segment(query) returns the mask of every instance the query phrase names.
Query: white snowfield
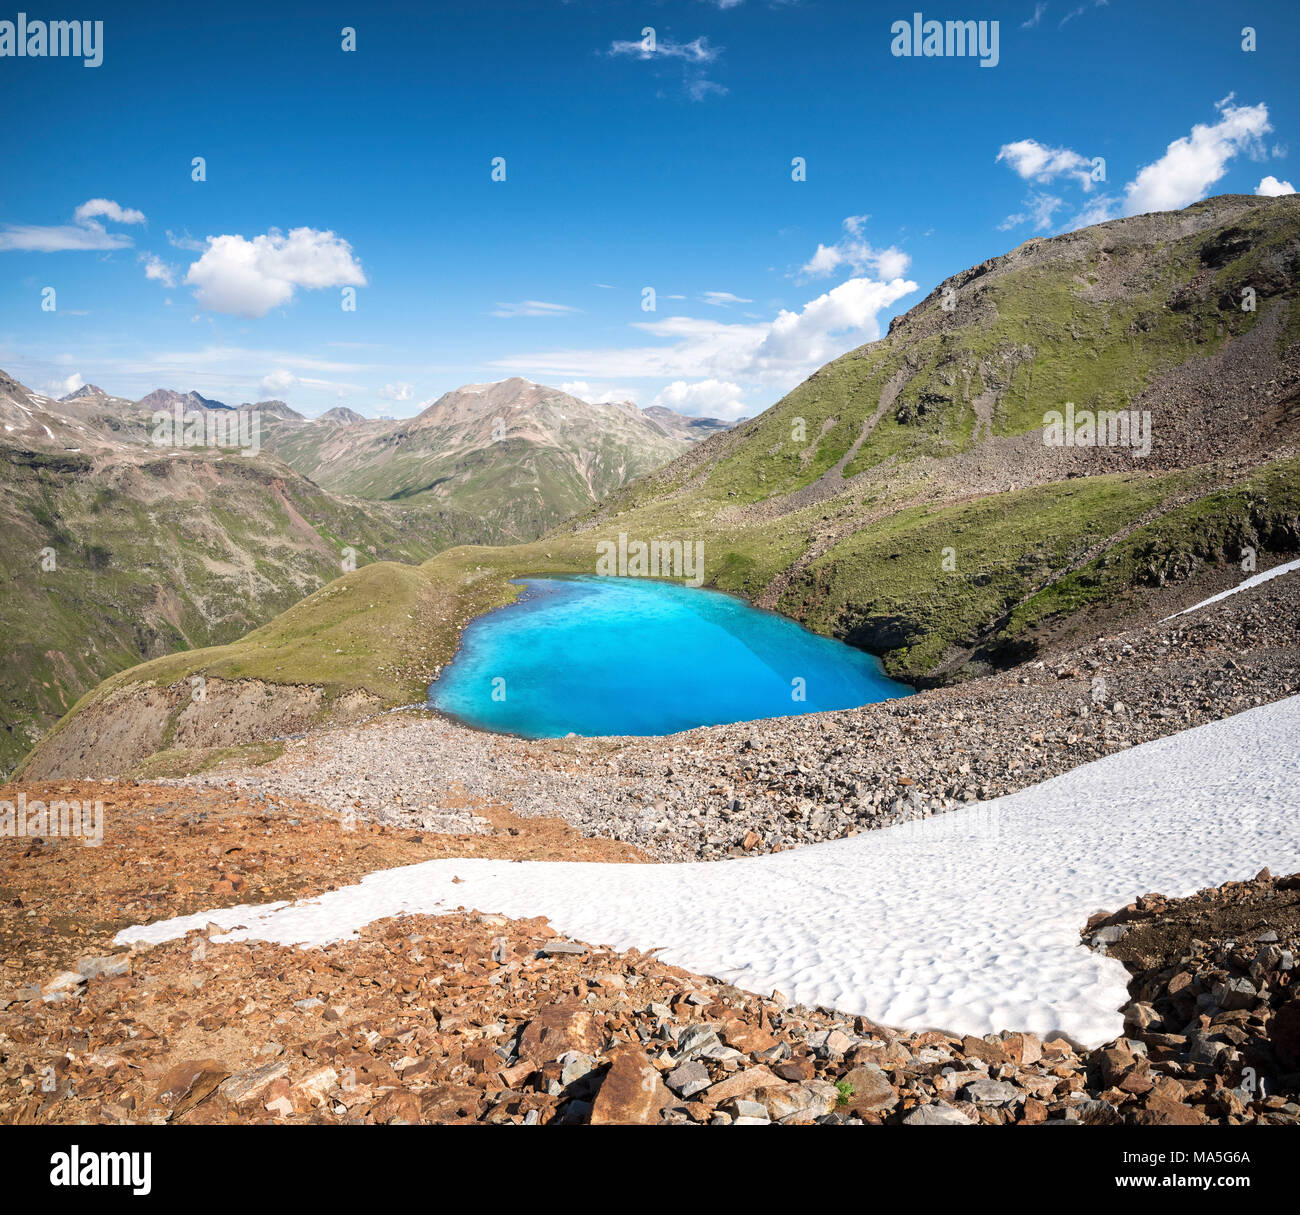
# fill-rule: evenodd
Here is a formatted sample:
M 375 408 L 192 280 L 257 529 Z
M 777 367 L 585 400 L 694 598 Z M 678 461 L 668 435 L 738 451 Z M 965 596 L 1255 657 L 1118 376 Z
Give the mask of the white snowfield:
M 1267 571 L 1252 576 L 1229 590 L 1219 593 L 1161 620 L 1160 623 L 1164 623 L 1221 601 L 1238 593 L 1252 588 L 1294 571 L 1300 568 L 1300 560 L 1295 560 L 1275 567 Z
M 519 917 L 545 914 L 565 934 L 622 949 L 661 947 L 663 960 L 766 994 L 777 988 L 794 1001 L 831 1007 L 891 1026 L 982 1034 L 1007 1029 L 1064 1034 L 1081 1046 L 1094 1047 L 1121 1034 L 1127 975 L 1121 964 L 1082 947 L 1078 936 L 1088 914 L 1124 905 L 1145 891 L 1184 896 L 1210 884 L 1251 877 L 1265 864 L 1277 872 L 1300 871 L 1300 697 L 1293 697 L 1096 761 L 1022 792 L 914 823 L 773 855 L 708 863 L 651 865 L 440 860 L 369 874 L 359 883 L 307 901 L 211 911 L 124 930 L 117 941 L 162 941 L 214 922 L 231 931 L 217 940 L 259 939 L 311 947 L 348 937 L 364 924 L 401 913 L 440 913 L 462 907 Z

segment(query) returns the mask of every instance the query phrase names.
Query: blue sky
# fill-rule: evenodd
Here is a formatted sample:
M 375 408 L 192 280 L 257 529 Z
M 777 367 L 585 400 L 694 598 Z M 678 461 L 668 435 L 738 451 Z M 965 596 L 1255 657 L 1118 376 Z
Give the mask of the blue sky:
M 1232 4 L 1202 0 L 1009 0 L 933 7 L 858 0 L 612 0 L 340 5 L 149 5 L 36 6 L 27 20 L 102 19 L 102 65 L 69 58 L 0 56 L 0 366 L 35 389 L 62 392 L 84 380 L 133 398 L 159 386 L 196 390 L 234 404 L 278 395 L 309 415 L 343 403 L 370 414 L 408 415 L 453 386 L 518 374 L 582 394 L 733 417 L 762 410 L 824 361 L 875 337 L 947 275 L 1023 242 L 1101 218 L 1184 205 L 1211 194 L 1283 190 L 1300 175 L 1289 149 L 1300 148 L 1300 12 L 1292 0 Z M 893 23 L 922 19 L 998 21 L 997 65 L 968 56 L 896 56 Z M 192 181 L 192 158 L 205 157 L 206 181 Z M 1255 28 L 1256 50 L 1242 50 L 1242 27 Z M 356 50 L 341 49 L 343 27 L 356 29 Z M 492 181 L 493 158 L 505 158 L 505 181 Z M 792 181 L 793 158 L 806 162 L 806 180 Z M 55 310 L 41 310 L 44 288 L 55 288 Z M 356 310 L 341 307 L 345 287 L 355 288 Z

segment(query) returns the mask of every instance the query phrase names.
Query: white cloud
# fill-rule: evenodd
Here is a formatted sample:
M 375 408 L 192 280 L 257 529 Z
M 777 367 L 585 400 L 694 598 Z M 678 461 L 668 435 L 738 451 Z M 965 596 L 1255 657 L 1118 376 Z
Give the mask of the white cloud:
M 799 312 L 784 310 L 769 322 L 737 323 L 680 316 L 633 324 L 635 329 L 662 340 L 661 344 L 608 349 L 578 349 L 521 354 L 497 361 L 496 366 L 540 375 L 568 377 L 752 381 L 791 386 L 834 356 L 880 336 L 878 314 L 901 297 L 917 290 L 916 283 L 897 278 L 887 282 L 854 277 L 806 304 Z
M 1118 217 L 1120 212 L 1120 201 L 1109 195 L 1101 195 L 1093 199 L 1077 214 L 1067 224 L 1068 231 L 1105 222 Z
M 379 390 L 378 395 L 383 399 L 395 401 L 408 401 L 414 398 L 414 388 L 412 384 L 400 381 L 395 383 L 388 384 Z
M 97 217 L 103 217 L 117 223 L 138 224 L 145 222 L 145 216 L 138 210 L 122 208 L 115 202 L 105 199 L 91 199 L 76 208 L 73 224 L 49 226 L 29 225 L 7 225 L 0 233 L 0 250 L 40 252 L 111 250 L 129 247 L 133 244 L 132 238 L 124 234 L 108 232 Z
M 723 95 L 727 94 L 729 90 L 718 82 L 702 77 L 695 77 L 687 80 L 686 86 L 688 94 L 693 100 L 699 101 L 712 94 Z
M 996 161 L 1005 161 L 1023 179 L 1046 184 L 1061 176 L 1072 178 L 1086 191 L 1090 191 L 1093 184 L 1091 176 L 1092 164 L 1089 159 L 1069 148 L 1053 148 L 1028 138 L 1001 146 Z
M 27 225 L 8 225 L 0 234 L 0 250 L 42 252 L 113 250 L 131 246 L 133 242 L 129 236 L 108 233 L 101 225 L 91 224 L 83 227 L 71 225 L 46 227 Z
M 1126 215 L 1180 209 L 1206 197 L 1211 187 L 1225 175 L 1229 162 L 1240 153 L 1259 159 L 1266 155 L 1263 137 L 1271 131 L 1266 104 L 1235 106 L 1231 94 L 1215 105 L 1221 116 L 1213 125 L 1195 124 L 1190 134 L 1170 142 L 1163 156 L 1145 167 L 1125 186 L 1122 199 L 1108 194 L 1095 196 L 1058 230 L 1069 231 Z M 1058 178 L 1071 179 L 1086 192 L 1092 191 L 1091 162 L 1069 148 L 1053 148 L 1028 138 L 1003 146 L 997 155 L 1026 180 L 1046 183 Z M 1009 216 L 998 226 L 1001 231 L 1032 220 L 1037 229 L 1049 228 L 1064 201 L 1055 195 L 1042 192 L 1029 194 L 1022 210 Z M 1280 190 L 1287 185 L 1270 176 L 1262 180 L 1255 193 L 1263 193 L 1267 183 L 1274 182 Z
M 493 316 L 506 318 L 525 317 L 551 317 L 578 313 L 582 310 L 575 307 L 549 302 L 532 300 L 506 303 L 500 302 L 492 312 Z
M 1067 13 L 1058 26 L 1059 29 L 1073 19 L 1084 14 L 1090 6 L 1087 3 L 1079 5 Z M 1095 8 L 1108 6 L 1109 0 L 1093 0 L 1091 7 Z
M 142 254 L 139 260 L 145 264 L 145 273 L 147 279 L 160 282 L 168 288 L 176 287 L 176 268 L 164 262 L 154 254 Z
M 145 216 L 141 211 L 122 207 L 114 201 L 102 198 L 90 199 L 76 208 L 74 218 L 76 223 L 83 224 L 101 217 L 120 224 L 145 224 Z
M 580 380 L 561 383 L 561 391 L 589 403 L 617 403 L 628 401 L 636 402 L 639 398 L 637 389 L 618 387 L 604 387 Z
M 85 382 L 82 376 L 78 373 L 73 373 L 63 380 L 48 385 L 50 395 L 57 399 L 72 393 L 84 386 Z
M 1038 26 L 1048 6 L 1045 0 L 1039 0 L 1035 5 L 1034 12 L 1032 16 L 1021 24 L 1020 28 L 1025 29 L 1034 28 Z
M 702 301 L 711 305 L 721 307 L 730 305 L 734 303 L 754 303 L 752 299 L 741 297 L 729 292 L 721 291 L 705 291 L 701 297 Z
M 1043 193 L 1030 194 L 1024 203 L 1028 210 L 1010 215 L 998 226 L 999 230 L 1007 230 L 1032 220 L 1036 231 L 1050 227 L 1054 212 L 1064 205 L 1064 200 L 1059 197 Z
M 850 279 L 806 304 L 799 313 L 781 310 L 755 353 L 755 363 L 762 370 L 786 367 L 820 366 L 837 352 L 837 335 L 860 334 L 864 341 L 879 338 L 878 313 L 901 296 L 917 289 L 916 285 L 898 278 L 885 282 L 858 277 Z
M 651 405 L 665 407 L 690 417 L 712 417 L 729 420 L 742 416 L 746 409 L 741 386 L 734 383 L 712 379 L 689 383 L 682 380 L 674 381 L 656 394 Z
M 1272 174 L 1264 176 L 1254 190 L 1254 195 L 1268 197 L 1277 197 L 1296 193 L 1295 188 L 1290 181 L 1280 180 Z
M 647 39 L 613 41 L 608 51 L 609 57 L 630 56 L 642 61 L 657 60 L 679 61 L 684 71 L 683 84 L 692 100 L 702 100 L 712 94 L 723 95 L 728 92 L 726 87 L 704 76 L 702 66 L 716 62 L 723 48 L 710 46 L 707 37 L 698 37 L 690 42 L 675 42 L 670 39 L 656 39 L 652 49 Z
M 203 252 L 205 248 L 204 242 L 191 237 L 188 231 L 178 234 L 169 229 L 165 233 L 169 244 L 176 248 L 194 252 Z
M 892 280 L 904 274 L 910 264 L 910 256 L 893 246 L 878 250 L 861 237 L 868 216 L 848 216 L 842 223 L 845 234 L 838 243 L 829 246 L 819 243 L 813 255 L 798 271 L 799 278 L 806 279 L 824 277 L 847 267 L 857 276 L 872 274 L 883 280 Z
M 1206 197 L 1210 187 L 1224 176 L 1229 160 L 1243 152 L 1258 156 L 1263 154 L 1262 137 L 1270 131 L 1267 105 L 1234 106 L 1231 95 L 1216 104 L 1221 116 L 1213 125 L 1195 124 L 1191 133 L 1170 143 L 1160 159 L 1144 167 L 1125 188 L 1124 213 L 1130 215 L 1148 212 L 1180 209 Z
M 315 289 L 337 286 L 366 286 L 366 279 L 349 243 L 331 232 L 304 227 L 291 230 L 287 236 L 275 229 L 249 240 L 240 235 L 209 236 L 203 256 L 189 268 L 185 281 L 196 288 L 194 294 L 202 309 L 250 317 L 263 316 L 273 308 L 291 301 L 296 288 Z
M 707 37 L 699 37 L 688 43 L 679 43 L 666 39 L 656 39 L 653 49 L 649 49 L 646 40 L 634 41 L 613 41 L 609 51 L 609 56 L 632 55 L 643 60 L 649 60 L 656 57 L 675 58 L 694 63 L 707 63 L 716 60 L 722 49 L 709 46 Z
M 276 397 L 285 395 L 292 391 L 299 383 L 298 378 L 286 369 L 279 369 L 264 376 L 259 383 L 260 390 L 269 397 Z

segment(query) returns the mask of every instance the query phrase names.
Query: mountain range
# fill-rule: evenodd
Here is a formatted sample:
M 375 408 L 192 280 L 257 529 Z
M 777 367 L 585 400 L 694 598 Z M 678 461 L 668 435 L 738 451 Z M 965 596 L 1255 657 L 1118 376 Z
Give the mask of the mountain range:
M 687 448 L 651 420 L 518 380 L 469 387 L 446 395 L 415 418 L 400 422 L 368 421 L 341 406 L 312 422 L 278 399 L 238 407 L 259 414 L 261 451 L 253 457 L 214 447 L 156 446 L 154 412 L 191 411 L 232 419 L 232 407 L 196 393 L 159 389 L 134 402 L 87 384 L 56 401 L 0 372 L 0 461 L 6 491 L 0 517 L 9 541 L 0 557 L 0 626 L 4 664 L 0 679 L 0 769 L 11 766 L 86 690 L 111 673 L 161 654 L 228 642 L 278 614 L 349 567 L 377 560 L 419 561 L 457 542 L 500 543 L 529 538 Z M 492 435 L 496 418 L 504 420 L 503 440 Z
M 632 404 L 587 403 L 563 392 L 514 377 L 497 383 L 468 385 L 443 395 L 413 418 L 396 421 L 350 421 L 338 426 L 285 417 L 266 428 L 263 442 L 285 462 L 327 489 L 367 499 L 447 504 L 480 516 L 494 531 L 515 540 L 532 540 L 564 519 L 596 503 L 613 490 L 679 455 L 689 444 L 688 433 L 702 438 L 725 425 L 713 419 L 688 419 L 668 411 L 644 412 Z

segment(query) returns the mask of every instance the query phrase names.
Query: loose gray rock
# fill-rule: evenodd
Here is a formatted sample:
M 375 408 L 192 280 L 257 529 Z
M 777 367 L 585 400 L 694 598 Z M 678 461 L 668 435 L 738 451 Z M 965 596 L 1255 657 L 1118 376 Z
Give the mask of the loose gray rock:
M 947 1103 L 938 1102 L 916 1107 L 902 1119 L 902 1124 L 911 1126 L 926 1125 L 956 1125 L 967 1126 L 974 1125 L 972 1119 Z

